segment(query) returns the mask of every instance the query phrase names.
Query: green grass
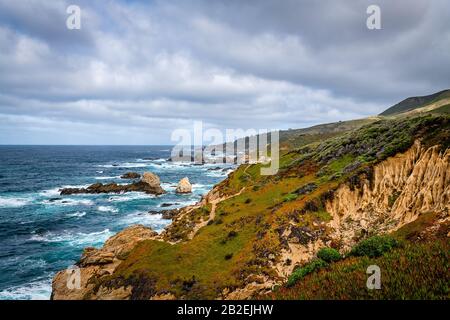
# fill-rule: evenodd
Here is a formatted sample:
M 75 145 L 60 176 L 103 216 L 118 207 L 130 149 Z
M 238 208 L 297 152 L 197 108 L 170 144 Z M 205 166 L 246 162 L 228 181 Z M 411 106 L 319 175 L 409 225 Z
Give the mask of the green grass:
M 430 112 L 433 112 L 431 113 L 444 114 L 450 114 L 450 104 L 446 104 L 448 105 L 445 105 Z

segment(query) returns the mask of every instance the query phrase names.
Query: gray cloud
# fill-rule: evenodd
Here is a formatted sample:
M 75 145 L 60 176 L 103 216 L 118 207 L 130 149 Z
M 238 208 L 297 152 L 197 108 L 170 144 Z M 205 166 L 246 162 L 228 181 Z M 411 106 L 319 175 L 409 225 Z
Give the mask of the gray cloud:
M 171 130 L 182 127 L 190 128 L 194 120 L 204 120 L 206 126 L 222 128 L 287 128 L 361 117 L 377 113 L 406 96 L 425 94 L 449 87 L 450 61 L 450 5 L 444 0 L 424 1 L 378 1 L 382 11 L 383 30 L 371 31 L 365 27 L 366 9 L 372 1 L 240 1 L 154 1 L 77 1 L 82 10 L 82 29 L 78 31 L 65 29 L 67 1 L 34 0 L 12 1 L 0 0 L 0 143 L 169 143 Z

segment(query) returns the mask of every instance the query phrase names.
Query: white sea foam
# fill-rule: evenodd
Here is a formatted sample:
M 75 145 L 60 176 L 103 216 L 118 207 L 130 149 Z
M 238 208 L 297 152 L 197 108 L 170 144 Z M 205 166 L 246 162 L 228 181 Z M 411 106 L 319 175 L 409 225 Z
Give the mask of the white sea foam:
M 226 177 L 228 173 L 227 172 L 219 171 L 210 171 L 204 174 L 211 177 Z
M 170 223 L 170 220 L 162 219 L 162 214 L 150 214 L 146 212 L 136 212 L 129 214 L 122 218 L 120 224 L 124 227 L 135 224 L 140 224 L 151 227 L 155 231 L 159 233 Z
M 105 180 L 118 179 L 121 177 L 119 176 L 106 176 L 104 177 L 95 177 L 96 180 Z
M 97 209 L 98 211 L 103 212 L 107 212 L 116 213 L 120 211 L 118 209 L 111 206 L 98 206 Z
M 43 190 L 39 192 L 39 195 L 43 197 L 55 197 L 60 195 L 61 189 L 68 188 L 86 188 L 90 186 L 90 184 L 86 184 L 82 185 L 66 185 L 49 189 Z
M 72 217 L 82 217 L 86 215 L 86 212 L 83 211 L 83 212 L 78 211 L 74 213 L 67 214 L 67 216 Z
M 29 240 L 34 241 L 55 243 L 53 242 L 64 242 L 69 244 L 69 245 L 82 247 L 87 246 L 91 246 L 100 245 L 104 243 L 113 233 L 109 229 L 105 229 L 105 230 L 97 232 L 87 233 L 75 233 L 67 231 L 61 234 L 56 234 L 51 232 L 47 232 L 42 235 L 32 235 Z
M 4 290 L 0 291 L 0 300 L 49 300 L 52 291 L 51 284 L 52 278 L 37 280 L 33 282 L 20 286 L 11 287 Z
M 166 191 L 175 191 L 177 186 L 177 183 L 169 183 L 165 182 L 167 183 L 162 183 L 160 184 L 162 188 Z
M 54 200 L 55 201 L 46 200 L 42 201 L 42 204 L 50 205 L 65 206 L 75 206 L 79 205 L 90 206 L 94 205 L 94 201 L 89 199 L 78 199 L 64 198 L 60 198 L 62 199 Z
M 108 201 L 113 202 L 123 202 L 136 200 L 147 199 L 151 199 L 156 197 L 154 195 L 150 195 L 142 192 L 131 192 L 122 195 L 112 196 L 108 199 Z
M 0 197 L 0 207 L 5 207 L 10 208 L 21 207 L 26 205 L 32 202 L 32 199 L 28 198 L 17 197 Z
M 154 163 L 149 163 L 148 166 L 152 167 L 158 170 L 173 171 L 181 171 L 185 170 L 192 169 L 193 165 L 189 163 L 163 162 L 152 162 Z
M 56 187 L 58 188 L 55 188 L 44 190 L 40 192 L 39 193 L 40 196 L 47 197 L 52 197 L 60 195 L 60 187 Z
M 149 165 L 146 163 L 137 163 L 125 162 L 127 163 L 114 164 L 98 165 L 98 167 L 109 168 L 139 168 L 146 167 Z

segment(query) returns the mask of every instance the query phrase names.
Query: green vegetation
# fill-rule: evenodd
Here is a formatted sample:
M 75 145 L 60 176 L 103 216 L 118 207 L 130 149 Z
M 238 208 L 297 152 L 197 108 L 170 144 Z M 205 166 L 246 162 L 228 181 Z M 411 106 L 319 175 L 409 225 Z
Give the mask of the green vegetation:
M 445 98 L 450 98 L 450 90 L 444 90 L 427 96 L 415 97 L 411 97 L 404 100 L 389 108 L 379 115 L 388 116 L 393 115 L 423 107 L 427 105 Z
M 298 281 L 302 279 L 307 275 L 315 271 L 328 266 L 328 263 L 320 259 L 315 259 L 308 263 L 304 266 L 296 269 L 289 277 L 287 283 L 286 282 L 287 287 L 290 287 L 296 284 Z
M 450 114 L 450 104 L 446 104 L 448 105 L 445 105 L 430 112 L 433 112 L 431 113 L 444 114 Z
M 366 256 L 371 258 L 378 257 L 391 250 L 394 248 L 399 246 L 399 242 L 391 236 L 374 236 L 360 242 L 351 250 L 350 255 L 355 256 Z
M 174 221 L 164 238 L 172 243 L 150 240 L 139 243 L 113 274 L 100 278 L 104 286 L 115 287 L 128 284 L 133 286 L 132 298 L 147 299 L 155 294 L 173 293 L 178 299 L 214 299 L 222 296 L 223 292 L 242 287 L 258 278 L 277 278 L 273 264 L 284 263 L 279 253 L 286 248 L 288 240 L 304 246 L 320 239 L 329 239 L 330 227 L 325 223 L 332 218 L 326 207 L 326 202 L 333 198 L 334 191 L 342 183 L 346 183 L 352 188 L 359 187 L 363 175 L 370 182 L 373 165 L 410 147 L 416 138 L 421 138 L 424 146 L 439 145 L 446 149 L 450 144 L 450 117 L 445 114 L 428 114 L 419 116 L 390 119 L 375 118 L 325 125 L 284 134 L 279 173 L 273 176 L 260 176 L 261 164 L 242 165 L 217 186 L 221 194 L 230 198 L 217 204 L 215 218 L 191 237 L 197 223 L 207 224 L 212 208 L 211 203 L 206 203 Z M 374 237 L 364 240 L 354 247 L 350 257 L 343 259 L 336 250 L 329 248 L 320 249 L 317 258 L 294 271 L 288 281 L 289 288 L 282 287 L 270 298 L 411 298 L 418 297 L 441 298 L 448 293 L 448 247 L 427 245 L 415 246 L 398 244 L 418 233 L 433 220 L 425 215 L 417 220 L 418 224 L 399 229 L 394 235 Z M 385 290 L 368 292 L 365 286 L 366 269 L 369 264 L 379 264 L 381 268 L 394 268 L 383 272 Z M 389 204 L 393 205 L 398 197 L 396 193 L 389 196 Z M 405 287 L 398 288 L 402 282 L 408 283 Z M 405 273 L 398 275 L 395 268 Z M 422 275 L 429 272 L 431 279 Z
M 324 270 L 311 273 L 293 285 L 279 288 L 269 295 L 262 297 L 264 299 L 365 299 L 386 299 L 390 300 L 407 299 L 448 299 L 450 293 L 449 288 L 450 274 L 449 270 L 450 248 L 448 241 L 444 240 L 416 244 L 408 243 L 403 248 L 397 248 L 377 258 L 361 257 L 350 257 L 332 264 Z M 366 286 L 367 277 L 366 270 L 369 265 L 376 265 L 380 267 L 382 273 L 381 290 L 369 290 Z
M 293 200 L 297 199 L 298 195 L 296 194 L 290 193 L 284 197 L 283 200 L 285 202 L 293 201 Z
M 324 261 L 329 263 L 338 261 L 342 259 L 342 257 L 340 253 L 336 249 L 330 248 L 323 248 L 318 251 L 317 256 L 318 258 L 323 260 Z

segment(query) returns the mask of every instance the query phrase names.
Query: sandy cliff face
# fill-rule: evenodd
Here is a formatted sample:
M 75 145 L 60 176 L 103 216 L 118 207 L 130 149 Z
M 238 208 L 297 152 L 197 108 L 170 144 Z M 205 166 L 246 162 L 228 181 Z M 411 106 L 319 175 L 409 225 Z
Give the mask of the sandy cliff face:
M 354 240 L 366 234 L 383 233 L 393 231 L 406 224 L 413 221 L 422 213 L 431 212 L 448 213 L 450 209 L 450 149 L 443 153 L 438 151 L 437 146 L 426 149 L 418 141 L 406 152 L 387 159 L 373 168 L 373 175 L 370 182 L 367 177 L 361 181 L 360 188 L 353 189 L 347 184 L 340 186 L 334 194 L 334 198 L 325 205 L 332 218 L 329 224 L 333 229 L 332 238 L 340 240 L 345 249 L 354 244 Z
M 356 183 L 347 183 L 340 185 L 334 193 L 333 199 L 328 201 L 325 205 L 326 211 L 331 214 L 331 219 L 326 225 L 328 232 L 318 239 L 305 244 L 288 242 L 288 249 L 281 251 L 281 262 L 276 265 L 279 276 L 286 277 L 291 274 L 296 265 L 305 263 L 313 258 L 319 249 L 332 243 L 337 244 L 340 250 L 344 252 L 348 250 L 361 239 L 370 235 L 391 232 L 415 220 L 423 213 L 434 212 L 441 216 L 441 222 L 450 219 L 450 149 L 440 153 L 438 146 L 426 148 L 417 140 L 412 147 L 406 152 L 387 159 L 373 167 L 367 174 L 357 176 Z M 293 262 L 288 265 L 282 263 L 288 259 Z M 289 239 L 289 231 L 285 238 Z

